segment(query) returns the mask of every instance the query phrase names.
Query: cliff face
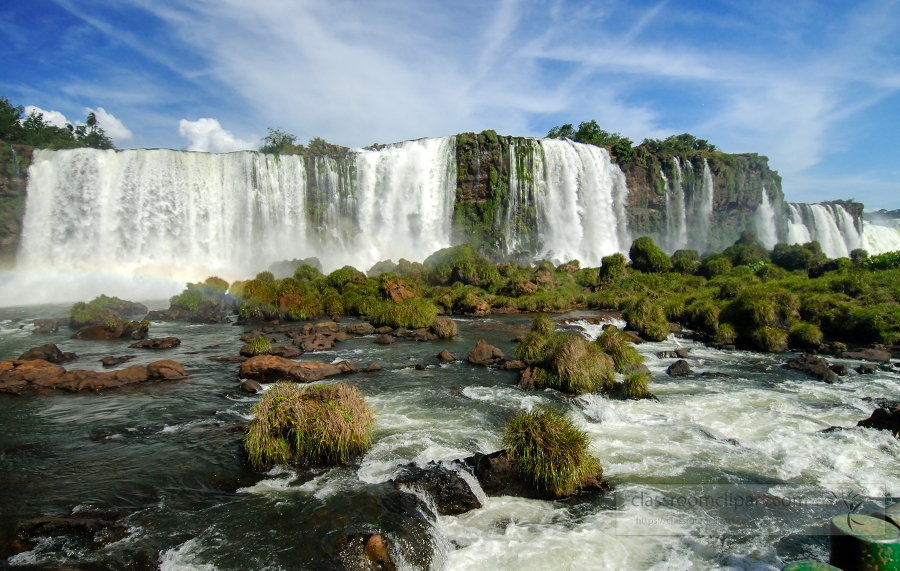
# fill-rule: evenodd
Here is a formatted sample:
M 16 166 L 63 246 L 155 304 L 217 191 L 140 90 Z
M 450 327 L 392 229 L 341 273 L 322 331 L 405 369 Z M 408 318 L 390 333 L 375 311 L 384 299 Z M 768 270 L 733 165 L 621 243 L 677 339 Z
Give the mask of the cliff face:
M 22 230 L 22 225 L 24 213 L 28 170 L 34 148 L 21 145 L 10 145 L 0 141 L 0 267 L 9 267 L 14 265 Z

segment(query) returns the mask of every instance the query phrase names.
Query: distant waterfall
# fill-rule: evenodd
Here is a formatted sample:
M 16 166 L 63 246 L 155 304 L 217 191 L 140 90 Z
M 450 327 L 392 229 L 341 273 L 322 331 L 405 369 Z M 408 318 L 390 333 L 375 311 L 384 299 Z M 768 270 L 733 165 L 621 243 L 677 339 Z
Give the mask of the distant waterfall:
M 762 200 L 755 214 L 756 229 L 759 240 L 766 248 L 771 250 L 778 242 L 778 236 L 775 211 L 770 200 L 769 196 L 764 187 L 762 188 Z
M 604 148 L 557 139 L 542 139 L 535 141 L 541 152 L 535 153 L 532 175 L 535 187 L 535 202 L 537 213 L 538 232 L 543 249 L 539 256 L 561 261 L 577 259 L 585 266 L 599 266 L 602 257 L 613 253 L 627 251 L 630 243 L 625 206 L 628 191 L 624 175 L 619 167 L 611 162 L 608 151 Z
M 666 185 L 666 241 L 667 249 L 671 253 L 687 247 L 687 215 L 685 205 L 685 198 L 683 186 L 683 177 L 679 157 L 673 157 L 674 177 L 669 181 L 662 170 L 660 173 Z
M 787 242 L 792 244 L 816 241 L 820 244 L 824 253 L 830 258 L 847 257 L 851 251 L 862 246 L 862 238 L 854 223 L 852 216 L 840 204 L 788 204 L 788 231 Z
M 900 251 L 900 227 L 890 227 L 873 224 L 869 222 L 865 222 L 862 238 L 862 248 L 866 249 L 870 254 L 876 254 L 889 251 Z
M 158 150 L 100 151 L 94 150 L 36 151 L 30 173 L 22 243 L 17 266 L 21 271 L 48 268 L 86 272 L 113 271 L 199 278 L 216 273 L 230 279 L 249 276 L 277 260 L 318 256 L 328 271 L 349 263 L 364 270 L 384 258 L 421 260 L 436 250 L 449 246 L 455 188 L 454 137 L 405 142 L 376 150 L 352 150 L 343 158 L 264 155 L 256 152 L 214 154 Z

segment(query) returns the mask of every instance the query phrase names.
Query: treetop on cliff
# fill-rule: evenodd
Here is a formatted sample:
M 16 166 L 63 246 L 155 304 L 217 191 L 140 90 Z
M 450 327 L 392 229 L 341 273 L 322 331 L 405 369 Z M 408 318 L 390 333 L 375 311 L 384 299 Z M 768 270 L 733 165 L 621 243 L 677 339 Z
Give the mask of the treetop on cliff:
M 99 124 L 94 113 L 89 114 L 84 125 L 73 126 L 70 122 L 64 127 L 58 127 L 45 121 L 42 113 L 33 111 L 28 116 L 24 116 L 24 109 L 22 105 L 15 106 L 6 97 L 0 97 L 0 139 L 6 142 L 53 149 L 87 147 L 102 149 L 115 149 L 114 141 L 107 135 Z
M 602 129 L 595 120 L 581 122 L 576 131 L 571 123 L 551 128 L 547 135 L 548 138 L 564 138 L 579 142 L 609 149 L 619 162 L 625 162 L 630 159 L 633 154 L 632 148 L 633 144 L 631 140 L 617 132 L 612 133 Z
M 313 137 L 306 146 L 297 143 L 298 137 L 290 133 L 274 127 L 268 127 L 268 133 L 262 140 L 262 144 L 258 150 L 263 153 L 276 154 L 330 155 L 344 155 L 348 148 L 329 143 L 319 137 Z
M 700 139 L 688 133 L 670 136 L 665 139 L 652 139 L 646 138 L 641 142 L 641 146 L 647 147 L 651 150 L 657 152 L 662 152 L 683 153 L 699 151 L 716 151 L 717 147 L 704 139 Z

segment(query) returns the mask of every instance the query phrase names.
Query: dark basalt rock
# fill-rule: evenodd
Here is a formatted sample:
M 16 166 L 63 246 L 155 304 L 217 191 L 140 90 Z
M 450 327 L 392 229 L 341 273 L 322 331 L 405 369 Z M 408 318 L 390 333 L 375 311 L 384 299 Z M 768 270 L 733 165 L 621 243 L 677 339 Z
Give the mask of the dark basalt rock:
M 168 349 L 178 347 L 181 343 L 180 339 L 173 337 L 164 337 L 160 338 L 154 338 L 148 339 L 129 345 L 130 348 L 137 348 L 157 350 Z
M 524 480 L 515 462 L 508 457 L 506 450 L 502 450 L 489 454 L 478 453 L 461 461 L 472 471 L 485 493 L 490 497 L 503 496 L 512 496 L 546 500 L 559 499 L 558 497 L 536 487 Z M 612 488 L 602 480 L 602 470 L 595 476 L 590 476 L 582 482 L 580 493 L 607 491 Z
M 468 352 L 467 359 L 469 363 L 479 366 L 489 366 L 494 365 L 505 359 L 504 353 L 497 348 L 488 344 L 483 340 L 479 340 L 475 347 Z
M 18 527 L 13 545 L 13 549 L 20 552 L 32 549 L 41 538 L 58 537 L 65 537 L 79 542 L 84 546 L 90 549 L 99 549 L 109 544 L 124 538 L 127 534 L 128 527 L 116 523 L 115 518 L 106 516 L 80 516 L 74 515 L 67 517 L 56 517 L 48 516 L 35 518 L 22 523 Z
M 896 401 L 887 401 L 879 404 L 879 407 L 875 409 L 870 417 L 857 423 L 857 427 L 863 427 L 884 430 L 890 430 L 896 437 L 900 436 L 900 402 Z
M 731 375 L 725 373 L 719 372 L 706 371 L 706 372 L 701 373 L 701 376 L 705 378 L 731 378 Z
M 838 376 L 829 366 L 827 362 L 823 359 L 810 354 L 803 354 L 800 357 L 789 359 L 782 365 L 785 368 L 796 371 L 801 372 L 819 379 L 827 383 L 834 383 L 838 381 Z
M 871 364 L 862 364 L 855 370 L 860 374 L 874 374 L 877 370 L 876 366 Z
M 72 353 L 64 353 L 54 344 L 48 344 L 32 348 L 24 352 L 18 359 L 23 361 L 39 359 L 56 364 L 62 363 L 77 357 Z
M 674 377 L 683 376 L 687 376 L 693 374 L 689 364 L 685 361 L 681 359 L 673 363 L 666 369 L 666 373 L 670 376 Z
M 405 466 L 393 479 L 396 484 L 410 487 L 425 493 L 433 499 L 438 515 L 457 515 L 482 507 L 480 502 L 471 489 L 468 483 L 455 471 L 431 462 L 426 467 L 422 468 L 413 463 Z
M 845 376 L 848 374 L 848 370 L 846 366 L 842 364 L 834 364 L 829 367 L 836 375 L 841 376 Z
M 57 333 L 60 327 L 64 327 L 69 326 L 70 318 L 65 318 L 37 319 L 33 320 L 34 328 L 31 334 L 46 334 Z

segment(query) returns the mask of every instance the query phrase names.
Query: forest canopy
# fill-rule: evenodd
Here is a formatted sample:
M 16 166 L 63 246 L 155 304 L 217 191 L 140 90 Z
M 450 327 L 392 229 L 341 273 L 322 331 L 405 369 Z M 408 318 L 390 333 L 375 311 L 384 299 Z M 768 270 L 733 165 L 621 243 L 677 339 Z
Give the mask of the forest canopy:
M 10 143 L 26 145 L 42 148 L 59 149 L 86 147 L 101 149 L 115 149 L 114 142 L 100 126 L 94 113 L 88 113 L 84 124 L 75 126 L 68 122 L 64 127 L 56 126 L 44 120 L 42 113 L 33 111 L 28 115 L 24 116 L 24 106 L 14 105 L 5 97 L 0 97 L 0 140 Z

